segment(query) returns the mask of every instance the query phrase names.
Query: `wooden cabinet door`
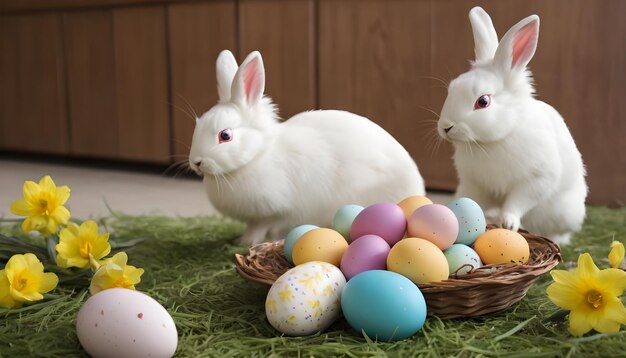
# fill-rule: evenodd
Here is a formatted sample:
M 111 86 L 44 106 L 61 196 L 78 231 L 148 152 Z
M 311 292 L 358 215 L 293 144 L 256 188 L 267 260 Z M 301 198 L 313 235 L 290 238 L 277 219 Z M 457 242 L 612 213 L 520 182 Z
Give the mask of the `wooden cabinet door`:
M 279 112 L 282 118 L 286 119 L 300 112 L 316 108 L 316 63 L 315 40 L 315 15 L 314 0 L 295 0 L 291 1 L 273 0 L 265 1 L 241 0 L 239 6 L 239 40 L 240 46 L 239 63 L 253 50 L 259 50 L 263 57 L 266 75 L 266 82 L 265 93 L 271 97 L 278 106 Z
M 42 153 L 65 154 L 69 149 L 68 130 L 66 112 L 65 84 L 63 70 L 63 54 L 60 16 L 55 13 L 50 14 L 37 14 L 2 16 L 0 20 L 0 149 Z
M 165 11 L 163 7 L 137 7 L 102 10 L 65 13 L 65 33 L 68 57 L 68 78 L 69 82 L 72 143 L 72 152 L 77 155 L 101 157 L 158 163 L 169 163 L 171 154 L 168 94 L 168 79 L 165 28 Z
M 174 153 L 174 160 L 178 162 L 185 162 L 188 156 L 193 132 L 195 125 L 195 115 L 200 116 L 218 102 L 215 69 L 215 65 L 218 54 L 224 49 L 228 49 L 236 53 L 237 48 L 236 31 L 236 7 L 234 1 L 219 2 L 197 3 L 174 5 L 168 6 L 168 21 L 170 50 L 171 84 L 172 121 Z

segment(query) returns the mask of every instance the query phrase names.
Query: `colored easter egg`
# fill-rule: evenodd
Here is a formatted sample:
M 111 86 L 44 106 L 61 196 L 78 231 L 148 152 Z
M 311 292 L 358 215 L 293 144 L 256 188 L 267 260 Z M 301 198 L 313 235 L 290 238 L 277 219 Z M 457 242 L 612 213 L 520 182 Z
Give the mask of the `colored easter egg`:
M 428 198 L 424 196 L 414 195 L 416 196 L 411 196 L 406 198 L 397 204 L 402 208 L 404 213 L 407 220 L 408 220 L 413 212 L 420 207 L 429 204 L 433 204 L 433 202 Z
M 332 324 L 341 314 L 340 300 L 342 291 L 345 285 L 346 281 L 340 270 L 335 266 L 329 263 L 312 261 L 292 268 L 279 277 L 273 284 L 268 293 L 265 305 L 266 316 L 271 325 L 277 330 L 288 335 L 297 336 L 309 335 L 322 331 Z
M 451 209 L 457 218 L 459 225 L 458 235 L 455 241 L 457 243 L 468 245 L 472 245 L 477 238 L 486 231 L 486 221 L 484 213 L 482 209 L 474 200 L 465 197 L 461 197 L 447 204 L 446 206 Z
M 346 240 L 351 241 L 350 235 L 350 231 L 353 222 L 356 217 L 364 208 L 358 205 L 349 204 L 341 207 L 336 213 L 333 219 L 333 228 L 343 236 Z
M 407 238 L 400 241 L 391 249 L 387 258 L 387 269 L 400 274 L 408 278 L 416 284 L 441 281 L 447 279 L 449 275 L 449 269 L 447 261 L 444 254 L 436 245 L 429 241 L 418 238 Z
M 361 273 L 353 277 L 345 286 L 341 298 L 341 305 L 344 317 L 353 329 L 359 333 L 364 332 L 371 340 L 388 341 L 395 341 L 407 338 L 418 332 L 422 327 L 425 321 L 427 312 L 426 303 L 420 290 L 415 284 L 403 276 L 393 272 L 381 270 L 369 270 Z
M 455 244 L 443 251 L 449 266 L 449 274 L 452 276 L 461 276 L 466 274 L 473 270 L 482 266 L 481 260 L 478 254 L 469 246 L 462 244 Z
M 385 270 L 387 257 L 390 250 L 390 246 L 385 240 L 378 236 L 374 235 L 364 235 L 351 243 L 345 252 L 342 258 L 340 268 L 348 281 L 354 276 L 361 272 L 369 270 Z
M 407 231 L 407 236 L 412 237 L 423 238 L 433 243 L 443 250 L 447 248 L 453 244 L 458 236 L 459 224 L 457 219 L 453 212 L 446 206 L 438 204 L 428 204 L 419 208 L 413 212 L 408 222 Z
M 343 255 L 348 247 L 348 243 L 341 234 L 334 230 L 326 228 L 316 228 L 305 233 L 296 242 L 293 249 L 292 256 L 294 264 L 297 265 L 312 261 L 321 261 L 329 263 L 339 267 Z
M 386 202 L 381 202 L 365 208 L 354 219 L 350 233 L 350 237 L 355 238 L 370 234 L 379 236 L 385 240 L 391 246 L 403 238 L 406 232 L 406 219 L 402 210 L 398 205 Z
M 300 239 L 303 234 L 311 230 L 318 228 L 318 226 L 312 225 L 300 225 L 291 230 L 287 235 L 284 241 L 284 251 L 285 257 L 289 263 L 294 264 L 292 256 L 294 246 L 297 240 Z
M 529 260 L 530 254 L 530 249 L 527 240 L 519 233 L 509 230 L 498 228 L 487 231 L 476 239 L 473 247 L 485 264 L 502 264 L 507 263 L 524 264 Z

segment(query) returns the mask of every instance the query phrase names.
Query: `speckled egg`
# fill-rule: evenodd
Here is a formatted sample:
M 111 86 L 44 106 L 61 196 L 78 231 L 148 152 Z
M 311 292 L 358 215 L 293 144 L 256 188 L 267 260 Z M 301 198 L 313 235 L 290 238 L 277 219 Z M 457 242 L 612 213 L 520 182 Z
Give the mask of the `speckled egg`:
M 524 264 L 529 260 L 530 254 L 530 249 L 527 240 L 519 233 L 509 230 L 499 228 L 490 230 L 479 236 L 475 242 L 473 247 L 485 264 L 502 264 L 507 263 Z
M 472 245 L 477 238 L 486 231 L 486 221 L 484 213 L 481 207 L 472 199 L 465 197 L 461 197 L 447 204 L 446 206 L 451 209 L 457 218 L 459 225 L 459 231 L 455 243 L 458 243 L 468 245 Z
M 449 275 L 449 267 L 445 255 L 436 245 L 429 241 L 418 238 L 407 238 L 400 241 L 392 247 L 387 258 L 387 269 L 400 274 L 406 277 L 416 284 L 441 281 L 447 279 Z
M 292 255 L 294 246 L 297 240 L 299 240 L 303 234 L 314 229 L 318 228 L 318 226 L 312 225 L 300 225 L 291 230 L 287 235 L 284 241 L 284 251 L 285 257 L 289 263 L 294 264 Z
M 76 329 L 79 342 L 88 354 L 93 357 L 172 357 L 175 353 L 178 341 L 177 330 L 172 318 L 165 308 L 155 300 L 143 293 L 133 290 L 122 288 L 112 288 L 100 292 L 90 297 L 83 305 L 77 314 Z
M 350 233 L 350 237 L 356 239 L 362 236 L 370 234 L 376 235 L 382 237 L 391 247 L 403 238 L 406 232 L 407 221 L 403 211 L 398 205 L 386 202 L 381 202 L 365 208 L 357 215 L 353 222 Z
M 365 235 L 352 242 L 342 257 L 340 269 L 348 281 L 354 276 L 361 272 L 371 270 L 385 270 L 387 257 L 390 250 L 390 246 L 385 240 L 378 236 L 374 235 Z
M 414 195 L 416 196 L 411 196 L 406 198 L 397 204 L 403 211 L 407 220 L 408 220 L 413 212 L 420 207 L 429 204 L 433 204 L 432 200 L 424 196 Z
M 347 241 L 351 242 L 350 231 L 353 222 L 356 217 L 364 208 L 358 205 L 349 204 L 341 207 L 336 213 L 333 219 L 332 225 L 333 229 L 340 233 Z
M 269 322 L 275 329 L 287 335 L 298 336 L 310 335 L 322 331 L 332 324 L 341 314 L 340 300 L 342 291 L 346 283 L 344 276 L 338 268 L 331 264 L 325 262 L 313 261 L 295 267 L 287 271 L 276 280 L 268 292 L 265 307 L 266 315 Z
M 482 266 L 481 260 L 478 254 L 469 246 L 462 244 L 455 244 L 443 251 L 443 252 L 448 262 L 449 268 L 449 274 L 452 276 L 461 276 L 466 274 L 473 270 Z
M 433 243 L 442 250 L 451 246 L 455 241 L 458 235 L 459 225 L 458 221 L 454 213 L 446 206 L 438 204 L 429 204 L 421 207 L 414 211 L 408 222 L 407 232 L 407 236 L 425 239 Z
M 303 234 L 299 240 L 295 243 L 292 254 L 293 261 L 295 265 L 300 265 L 307 262 L 314 261 L 324 261 L 339 267 L 343 255 L 348 247 L 348 243 L 343 236 L 334 230 L 326 228 L 316 228 Z

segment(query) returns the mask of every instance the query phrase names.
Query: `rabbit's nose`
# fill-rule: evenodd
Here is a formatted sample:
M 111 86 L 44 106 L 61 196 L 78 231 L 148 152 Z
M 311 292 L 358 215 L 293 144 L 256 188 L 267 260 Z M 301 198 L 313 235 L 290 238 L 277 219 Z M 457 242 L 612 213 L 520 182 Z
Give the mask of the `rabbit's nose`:
M 447 133 L 455 126 L 453 125 L 450 126 L 446 128 L 444 128 L 445 133 Z
M 199 168 L 200 167 L 202 163 L 202 159 L 195 159 L 193 162 L 194 165 Z

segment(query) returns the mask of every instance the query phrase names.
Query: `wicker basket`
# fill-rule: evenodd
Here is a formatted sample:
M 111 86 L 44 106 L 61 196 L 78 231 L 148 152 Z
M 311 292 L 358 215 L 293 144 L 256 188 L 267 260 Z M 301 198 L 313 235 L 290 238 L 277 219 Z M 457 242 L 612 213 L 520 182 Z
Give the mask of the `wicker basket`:
M 463 317 L 474 317 L 496 312 L 506 309 L 519 301 L 524 297 L 532 283 L 541 275 L 548 272 L 562 261 L 559 246 L 548 239 L 520 230 L 521 234 L 527 239 L 531 250 L 530 260 L 524 265 L 507 264 L 487 265 L 473 271 L 466 275 L 439 282 L 418 285 L 427 303 L 428 315 L 435 315 L 443 319 L 449 319 Z M 284 258 L 283 241 L 261 243 L 251 247 L 247 256 L 235 254 L 236 268 L 241 276 L 249 280 L 270 285 L 289 269 L 293 266 Z

